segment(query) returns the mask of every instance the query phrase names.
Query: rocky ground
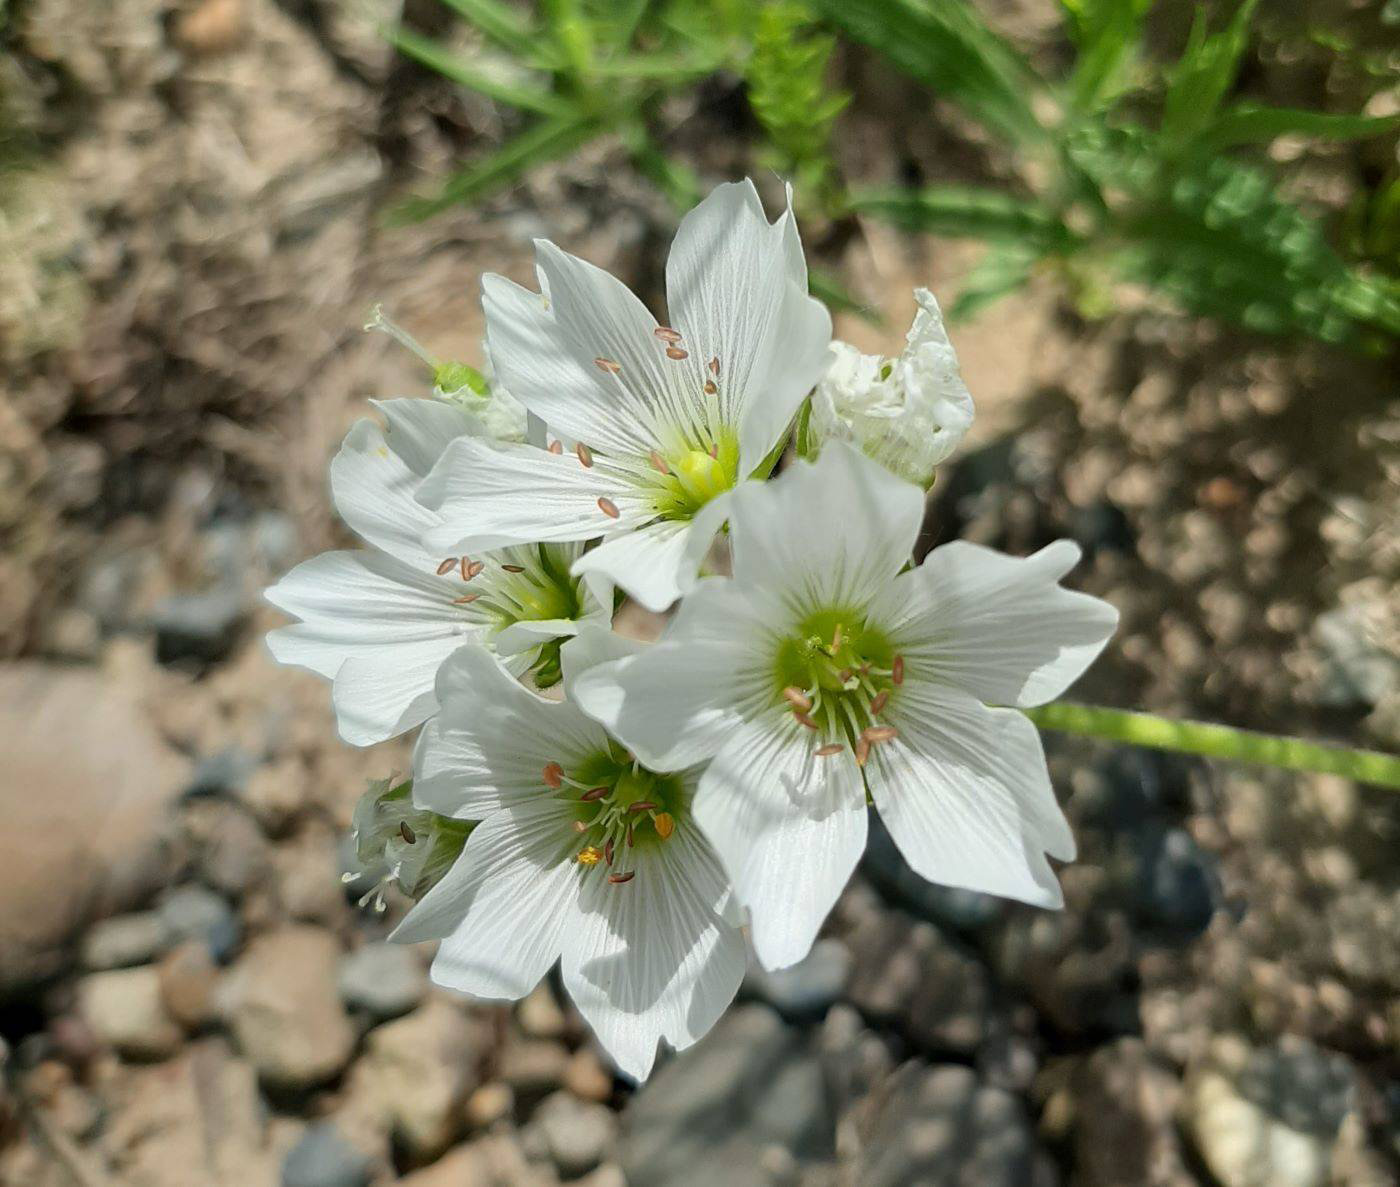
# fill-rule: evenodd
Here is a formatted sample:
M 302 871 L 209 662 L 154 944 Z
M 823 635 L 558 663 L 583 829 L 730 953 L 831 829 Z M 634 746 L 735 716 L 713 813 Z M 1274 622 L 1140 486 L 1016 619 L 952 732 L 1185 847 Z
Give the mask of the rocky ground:
M 478 358 L 477 275 L 489 267 L 526 279 L 530 236 L 547 233 L 655 295 L 670 215 L 604 143 L 488 207 L 405 230 L 381 226 L 385 198 L 501 132 L 497 115 L 391 60 L 357 5 L 263 0 L 29 0 L 17 8 L 0 87 L 25 167 L 0 174 L 0 535 L 0 805 L 0 1183 L 26 1187 L 626 1183 L 1377 1187 L 1400 1180 L 1400 815 L 1393 797 L 1337 779 L 1283 776 L 1050 738 L 1051 767 L 1081 843 L 1058 915 L 930 886 L 911 875 L 878 827 L 865 864 L 809 960 L 779 975 L 754 971 L 725 1021 L 638 1090 L 616 1079 L 553 983 L 510 1010 L 460 1002 L 427 983 L 428 950 L 383 943 L 396 917 L 357 912 L 343 835 L 365 778 L 407 768 L 403 743 L 358 753 L 336 741 L 324 685 L 269 662 L 260 635 L 278 621 L 257 592 L 297 560 L 340 539 L 326 503 L 324 461 L 369 396 L 421 391 L 411 358 L 357 328 L 376 299 L 444 355 Z M 1121 607 L 1125 627 L 1077 696 L 1391 748 L 1400 747 L 1400 428 L 1392 368 L 1144 314 L 1086 326 L 1041 288 L 954 334 L 980 414 L 966 451 L 939 478 L 928 542 L 961 535 L 1020 552 L 1064 534 L 1086 546 L 1078 582 Z M 916 282 L 949 292 L 972 256 L 865 227 L 838 260 L 889 327 L 844 318 L 839 331 L 870 348 L 897 344 Z M 699 165 L 719 176 L 743 159 L 703 106 L 678 121 Z M 870 151 L 860 123 L 887 120 L 876 98 L 842 151 L 853 162 Z M 914 133 L 907 153 L 944 152 Z

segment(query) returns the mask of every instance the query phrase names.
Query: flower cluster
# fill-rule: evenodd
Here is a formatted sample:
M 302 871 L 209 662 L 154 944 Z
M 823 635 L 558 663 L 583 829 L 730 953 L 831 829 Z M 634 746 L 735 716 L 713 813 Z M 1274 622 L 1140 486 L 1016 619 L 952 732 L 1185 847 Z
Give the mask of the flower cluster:
M 792 210 L 770 223 L 751 183 L 721 186 L 683 220 L 665 271 L 670 324 L 661 324 L 612 276 L 542 240 L 536 244 L 539 292 L 486 276 L 487 349 L 494 378 L 434 360 L 377 314 L 375 324 L 409 344 L 433 370 L 434 398 L 390 400 L 352 429 L 330 470 L 335 507 L 368 547 L 307 560 L 267 593 L 298 621 L 269 635 L 275 657 L 330 678 L 341 736 L 365 746 L 421 725 L 411 782 L 373 785 L 354 821 L 360 859 L 417 901 L 394 934 L 400 941 L 441 940 L 432 973 L 438 983 L 487 999 L 519 999 L 558 961 L 567 991 L 623 1072 L 644 1079 L 662 1040 L 679 1049 L 699 1039 L 733 999 L 745 967 L 746 933 L 763 965 L 778 968 L 803 958 L 863 850 L 872 802 L 913 869 L 930 880 L 1057 907 L 1061 893 L 1048 858 L 1072 860 L 1075 843 L 1052 792 L 1037 731 L 1019 710 L 1054 699 L 1091 664 L 1117 623 L 1110 605 L 1059 585 L 1079 555 L 1065 540 L 1022 560 L 957 541 L 912 562 L 932 471 L 965 432 L 973 411 L 933 299 L 924 291 L 904 355 L 885 361 L 832 342 L 829 313 L 811 296 Z M 610 629 L 623 594 L 658 612 L 680 603 L 659 642 L 636 644 Z M 718 534 L 728 535 L 733 575 L 700 575 Z M 797 422 L 803 454 L 772 476 Z

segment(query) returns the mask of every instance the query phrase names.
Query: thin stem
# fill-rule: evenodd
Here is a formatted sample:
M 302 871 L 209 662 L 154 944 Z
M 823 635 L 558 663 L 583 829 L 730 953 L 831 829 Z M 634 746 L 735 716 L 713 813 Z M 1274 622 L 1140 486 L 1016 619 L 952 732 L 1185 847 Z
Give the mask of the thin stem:
M 1400 757 L 1369 750 L 1351 749 L 1202 722 L 1170 720 L 1150 714 L 1060 702 L 1024 711 L 1041 728 L 1117 741 L 1146 747 L 1294 770 L 1339 774 L 1363 783 L 1400 790 Z

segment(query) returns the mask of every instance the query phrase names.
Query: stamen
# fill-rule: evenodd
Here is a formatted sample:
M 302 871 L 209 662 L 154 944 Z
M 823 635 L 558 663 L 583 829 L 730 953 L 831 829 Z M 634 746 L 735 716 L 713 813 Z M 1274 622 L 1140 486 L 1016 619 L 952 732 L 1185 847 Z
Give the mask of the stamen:
M 401 820 L 399 826 L 399 834 L 406 843 L 411 845 L 416 843 L 417 837 L 415 832 L 407 822 Z
M 562 787 L 564 773 L 561 765 L 556 762 L 550 762 L 541 770 L 544 783 L 553 790 Z
M 584 802 L 594 802 L 607 796 L 610 789 L 606 786 L 600 786 L 589 789 L 579 798 Z
M 634 827 L 630 824 L 629 824 L 626 831 L 626 843 L 629 848 L 634 847 L 635 838 Z
M 659 837 L 663 840 L 668 839 L 673 833 L 675 826 L 674 818 L 669 813 L 660 812 L 653 819 L 653 823 Z
M 581 464 L 587 468 L 591 468 L 594 463 L 592 451 L 583 442 L 577 442 L 575 448 L 575 452 Z
M 442 561 L 437 568 L 437 575 L 441 576 L 445 575 L 458 565 L 458 557 L 449 557 Z
M 638 801 L 633 803 L 628 807 L 627 811 L 631 813 L 635 814 L 656 809 L 659 805 L 654 802 L 648 801 Z
M 870 751 L 870 742 L 863 736 L 857 740 L 855 748 L 855 759 L 858 766 L 863 767 L 866 763 L 868 759 Z
M 832 641 L 830 645 L 830 650 L 833 654 L 840 649 L 843 638 L 842 624 L 837 623 L 834 629 Z
M 870 702 L 869 711 L 872 716 L 877 715 L 883 710 L 887 703 L 889 698 L 888 690 L 883 690 L 876 695 Z
M 838 670 L 837 677 L 842 685 L 846 685 L 851 679 L 853 674 L 851 669 L 848 667 Z
M 709 371 L 717 378 L 720 373 L 720 363 L 718 357 L 712 357 L 708 364 Z
M 557 439 L 549 444 L 547 451 L 557 456 L 562 455 L 563 449 L 562 441 Z
M 651 464 L 657 471 L 663 475 L 670 475 L 670 469 L 666 461 L 656 450 L 652 450 L 649 456 Z
M 485 562 L 477 560 L 472 562 L 466 566 L 463 575 L 464 580 L 468 581 L 472 580 L 485 570 Z
M 635 871 L 629 871 L 625 873 L 614 873 L 608 875 L 608 882 L 614 884 L 622 884 L 631 881 L 635 876 Z
M 578 863 L 590 867 L 596 865 L 602 858 L 602 852 L 596 847 L 590 845 L 581 850 L 577 855 L 576 859 Z
M 576 832 L 581 834 L 587 832 L 590 826 L 585 821 L 579 820 L 575 820 L 572 826 Z
M 829 757 L 842 752 L 845 747 L 839 743 L 830 743 L 820 747 L 814 751 L 814 756 L 823 758 Z
M 890 741 L 897 737 L 898 732 L 896 728 L 888 725 L 867 727 L 861 734 L 861 738 L 869 743 L 876 744 Z
M 814 731 L 819 731 L 820 728 L 817 722 L 810 717 L 806 713 L 794 710 L 794 717 L 800 724 Z
M 603 372 L 615 375 L 619 373 L 621 369 L 620 363 L 602 356 L 594 358 L 594 364 Z
M 473 592 L 458 598 L 454 599 L 452 604 L 457 605 L 462 605 L 469 604 L 479 599 L 482 595 L 479 593 Z
M 904 679 L 904 660 L 902 656 L 896 655 L 893 660 L 891 678 L 893 683 L 897 686 L 902 684 Z
M 707 380 L 703 386 L 704 393 L 708 395 L 713 395 L 717 393 L 718 389 L 716 384 L 712 380 Z
M 682 360 L 688 357 L 688 351 L 676 346 L 668 346 L 665 352 L 668 358 L 675 360 Z
M 782 695 L 795 709 L 803 713 L 809 713 L 812 708 L 812 701 L 804 692 L 795 686 L 788 686 L 783 689 Z
M 502 564 L 503 571 L 515 574 L 520 573 L 525 571 L 523 566 L 512 564 Z
M 672 328 L 663 326 L 658 326 L 653 330 L 653 334 L 659 339 L 665 342 L 673 344 L 682 340 L 682 336 L 679 332 Z
M 613 862 L 614 850 L 614 840 L 610 836 L 605 843 L 604 850 L 604 855 L 606 863 L 611 866 Z
M 605 515 L 614 520 L 620 518 L 620 511 L 614 502 L 610 499 L 606 497 L 599 497 L 597 501 L 598 507 Z

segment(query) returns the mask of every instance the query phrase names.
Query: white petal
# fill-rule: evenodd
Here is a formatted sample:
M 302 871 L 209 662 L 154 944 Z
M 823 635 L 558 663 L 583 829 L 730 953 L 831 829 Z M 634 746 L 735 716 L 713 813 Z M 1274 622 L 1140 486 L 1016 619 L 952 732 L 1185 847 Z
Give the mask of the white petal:
M 384 416 L 388 427 L 387 438 L 388 446 L 412 472 L 421 478 L 427 475 L 448 444 L 460 435 L 484 435 L 484 427 L 479 419 L 461 407 L 445 400 L 431 399 L 401 398 L 371 402 Z
M 866 806 L 860 773 L 849 751 L 825 758 L 814 756 L 814 735 L 781 709 L 772 709 L 755 720 L 744 722 L 704 772 L 694 806 L 697 819 L 721 857 L 741 904 L 751 912 L 751 938 L 760 961 L 770 969 L 791 965 L 805 957 L 821 925 L 848 880 L 864 848 L 867 832 Z
M 751 181 L 719 186 L 681 221 L 667 264 L 668 312 L 692 359 L 719 359 L 718 400 L 723 422 L 740 428 L 741 472 L 747 476 L 772 449 L 805 396 L 823 373 L 831 330 L 830 316 L 822 305 L 807 295 L 805 266 L 790 208 L 775 225 L 769 223 Z
M 435 983 L 484 999 L 517 999 L 530 992 L 561 953 L 566 922 L 573 917 L 579 874 L 572 858 L 575 839 L 568 825 L 567 807 L 552 799 L 541 799 L 494 813 L 474 829 L 461 856 L 449 871 L 408 914 L 391 937 L 402 942 L 445 937 L 431 968 Z
M 727 894 L 722 872 L 709 846 L 690 822 L 681 822 L 666 843 L 637 850 L 629 865 L 636 877 L 623 885 L 610 884 L 601 866 L 585 877 L 578 901 L 578 924 L 566 937 L 561 970 L 567 990 L 609 1054 L 626 1074 L 640 1082 L 652 1068 L 659 1040 L 683 1050 L 705 1034 L 732 1001 L 746 967 L 741 931 L 722 920 L 716 909 Z
M 692 393 L 682 386 L 683 375 L 665 355 L 665 344 L 655 337 L 656 320 L 625 286 L 605 272 L 541 240 L 536 240 L 537 264 L 542 294 L 533 293 L 498 276 L 488 275 L 483 282 L 490 354 L 511 392 L 555 431 L 615 454 L 642 457 L 663 443 L 658 428 L 675 420 L 677 408 L 698 408 L 699 388 Z M 617 371 L 598 365 L 597 358 L 617 364 Z
M 330 466 L 330 481 L 336 509 L 348 525 L 363 539 L 406 564 L 430 573 L 437 564 L 423 548 L 422 536 L 438 524 L 438 516 L 416 501 L 415 493 L 421 479 L 390 446 L 380 425 L 366 418 L 355 423 Z
M 682 604 L 662 640 L 637 655 L 590 669 L 575 680 L 572 695 L 584 711 L 605 725 L 653 770 L 678 770 L 708 758 L 722 746 L 747 709 L 756 707 L 775 692 L 765 662 L 772 649 L 765 641 L 772 630 L 759 597 L 725 578 L 699 580 Z
M 441 668 L 436 687 L 442 711 L 425 728 L 415 749 L 414 801 L 420 806 L 458 819 L 478 819 L 493 810 L 545 794 L 542 772 L 549 763 L 560 762 L 566 769 L 607 748 L 607 734 L 574 705 L 542 698 L 513 679 L 483 647 L 464 647 Z
M 743 483 L 734 494 L 731 515 L 735 579 L 783 594 L 796 605 L 863 606 L 883 592 L 910 557 L 923 516 L 924 496 L 919 488 L 896 477 L 843 442 L 831 442 L 815 463 L 798 461 L 769 483 Z
M 645 607 L 655 612 L 663 612 L 692 587 L 716 532 L 727 517 L 732 493 L 726 492 L 704 505 L 692 521 L 661 521 L 635 531 L 617 533 L 574 563 L 572 571 L 577 574 L 596 573 L 608 577 Z
M 465 549 L 488 549 L 519 542 L 584 540 L 644 522 L 655 513 L 634 487 L 606 466 L 584 467 L 573 454 L 556 455 L 524 444 L 495 443 L 465 436 L 452 443 L 417 492 L 422 503 L 436 512 L 439 523 L 424 534 L 429 548 L 443 552 Z M 615 520 L 601 509 L 599 498 L 611 499 L 621 514 Z
M 578 679 L 590 670 L 601 665 L 632 657 L 646 650 L 649 644 L 617 633 L 603 623 L 582 626 L 576 636 L 563 646 L 561 653 L 565 693 L 568 701 L 573 702 L 576 698 L 575 690 Z
M 1052 791 L 1037 730 L 1016 710 L 991 709 L 957 689 L 908 678 L 882 717 L 900 732 L 894 741 L 873 746 L 865 770 L 877 809 L 910 866 L 923 877 L 938 883 L 1000 895 L 1043 906 L 1061 906 L 1062 896 L 1044 853 L 1066 860 L 1074 856 L 1074 841 Z
M 391 648 L 382 648 L 347 659 L 335 677 L 331 695 L 341 739 L 355 746 L 370 746 L 403 733 L 427 721 L 439 709 L 433 686 L 438 669 L 466 640 L 456 636 L 402 643 Z
M 1059 697 L 1085 670 L 1102 649 L 1119 621 L 1116 609 L 1101 599 L 1061 588 L 1057 583 L 1078 561 L 1081 553 L 1073 542 L 1061 540 L 1025 559 L 1015 558 L 960 540 L 933 550 L 920 567 L 900 577 L 889 589 L 878 614 L 905 655 L 906 669 L 920 677 L 951 682 L 989 703 L 1035 706 Z

